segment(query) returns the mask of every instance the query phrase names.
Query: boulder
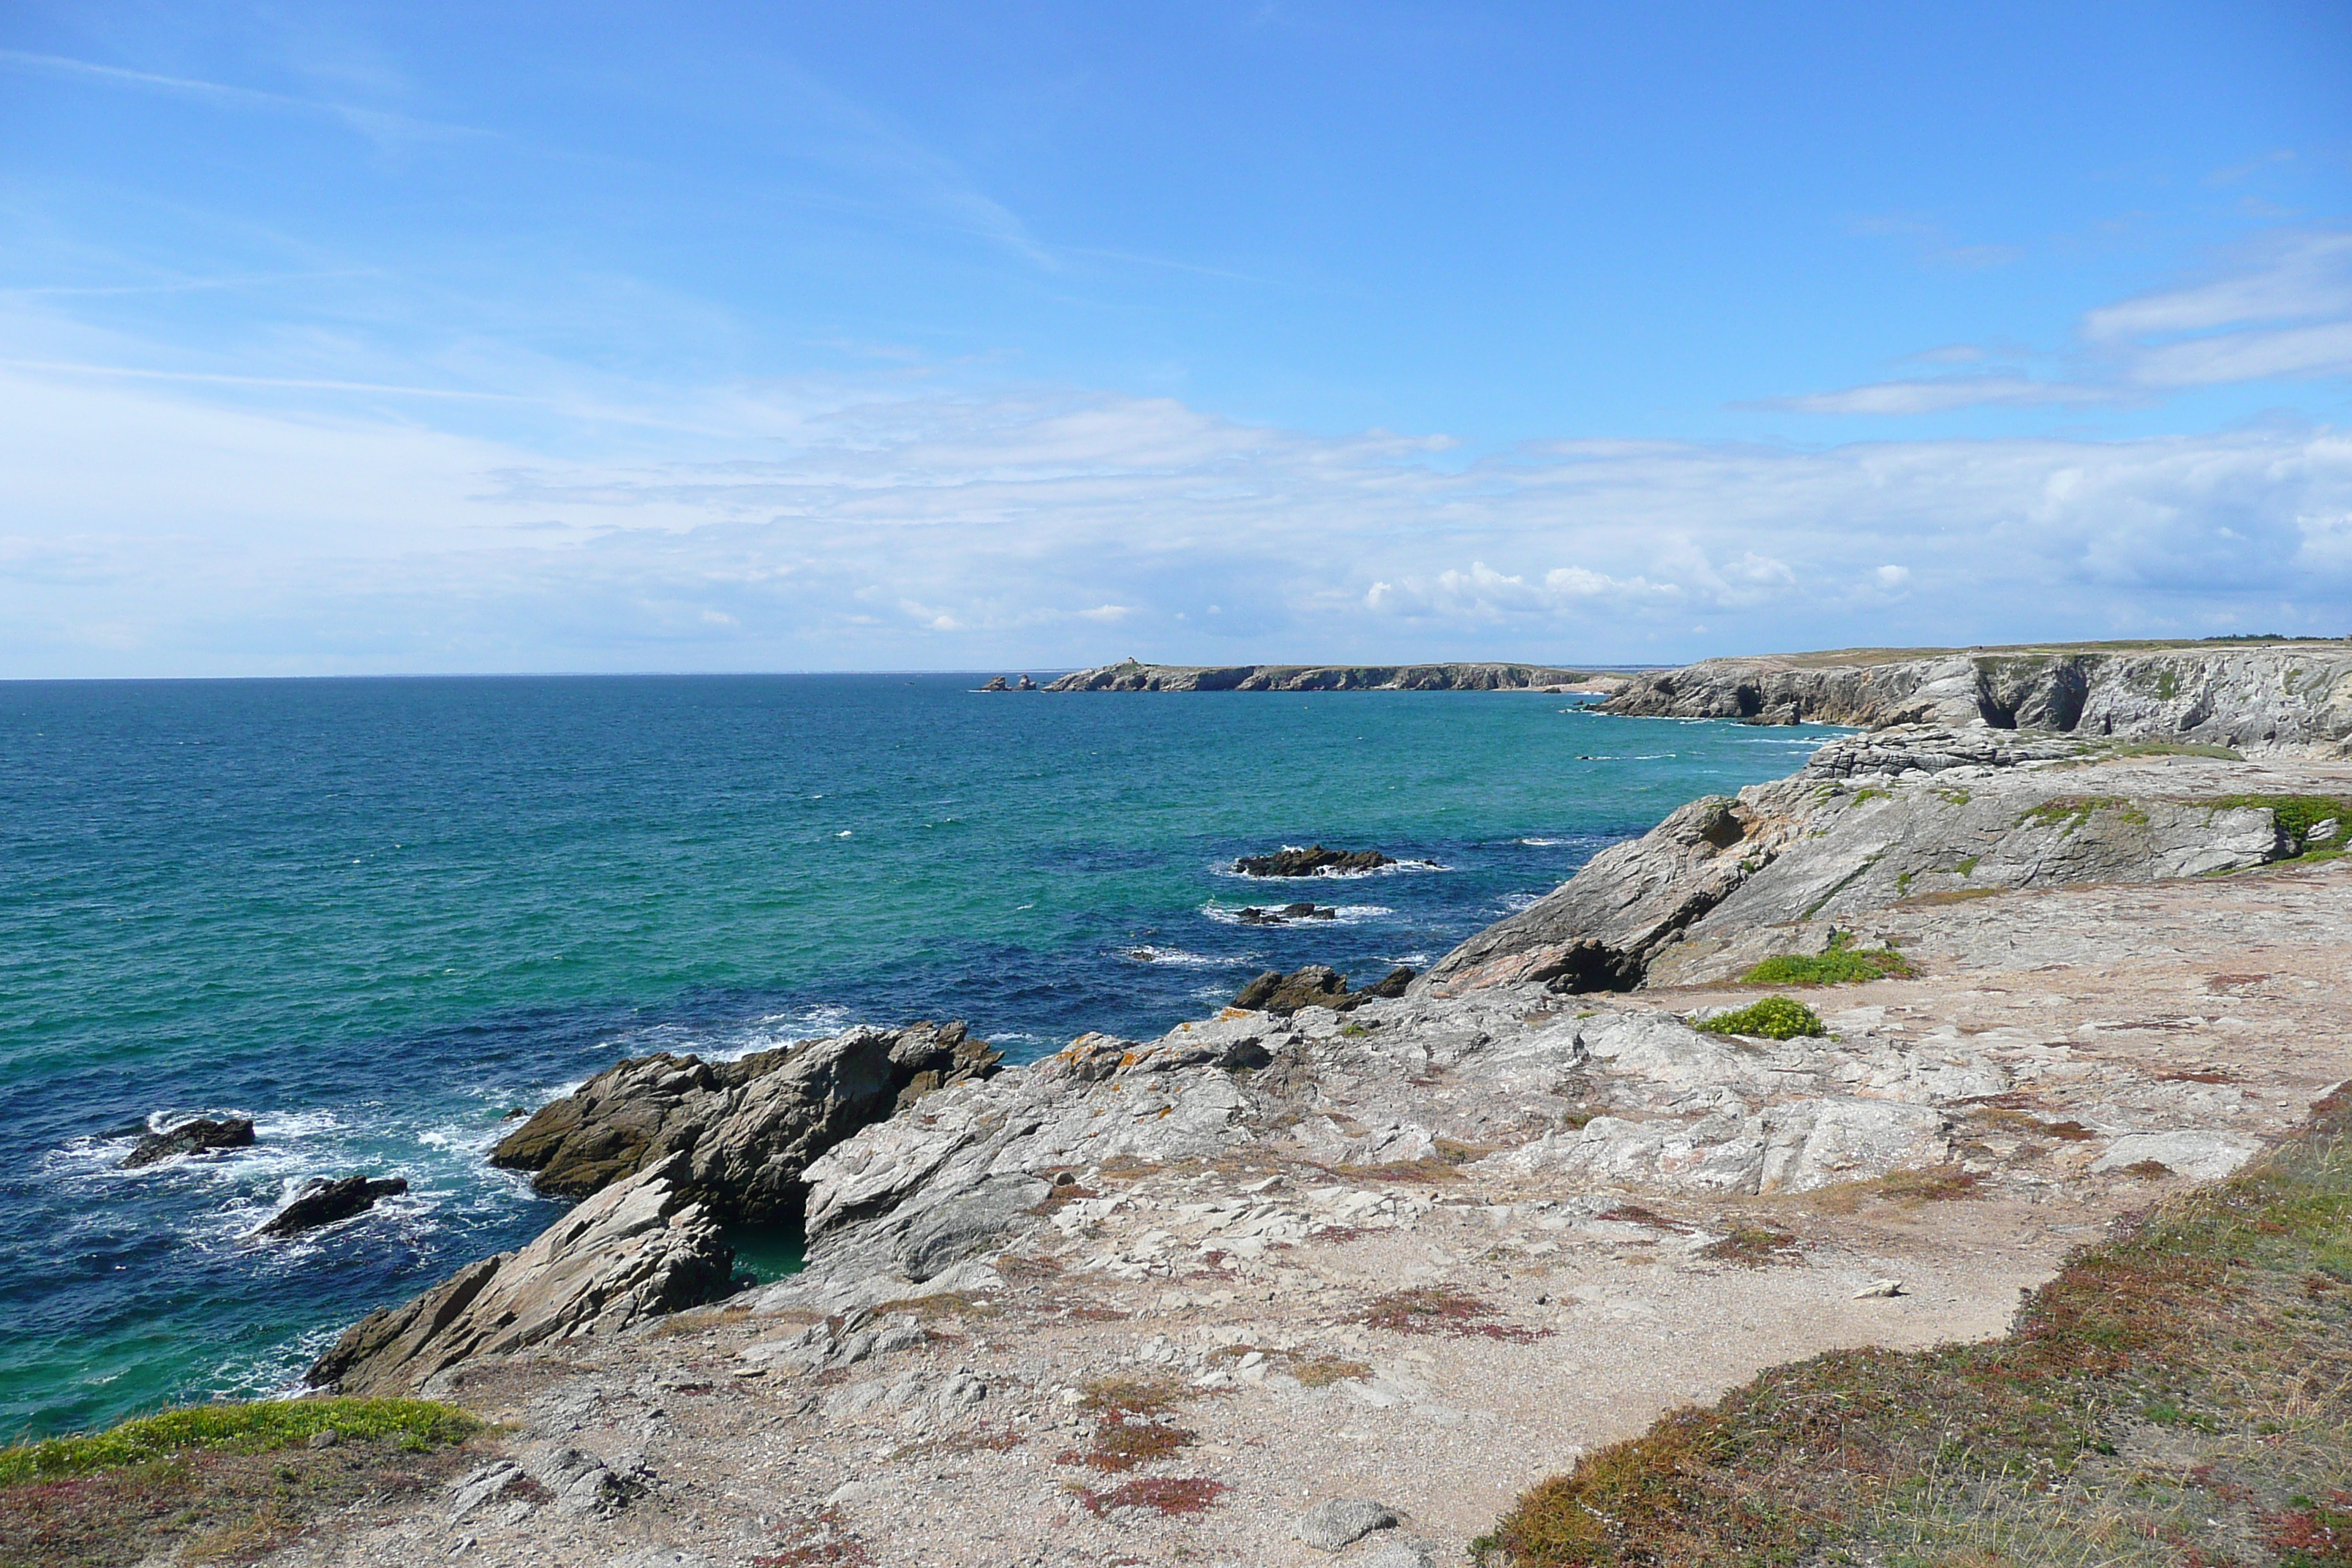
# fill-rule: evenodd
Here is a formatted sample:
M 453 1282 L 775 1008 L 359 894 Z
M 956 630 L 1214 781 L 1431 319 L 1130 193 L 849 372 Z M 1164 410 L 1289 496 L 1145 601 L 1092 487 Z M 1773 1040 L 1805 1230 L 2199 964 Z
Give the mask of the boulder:
M 1305 848 L 1286 847 L 1271 854 L 1239 858 L 1233 868 L 1243 875 L 1265 878 L 1292 878 L 1365 872 L 1396 863 L 1393 858 L 1376 850 L 1349 851 L 1332 849 L 1318 845 Z
M 362 1174 L 338 1179 L 312 1178 L 286 1206 L 257 1231 L 257 1236 L 283 1237 L 349 1218 L 371 1208 L 381 1198 L 406 1193 L 410 1185 L 404 1178 L 372 1179 Z
M 138 1168 L 176 1156 L 207 1153 L 221 1150 L 252 1146 L 256 1141 L 254 1123 L 250 1119 L 234 1117 L 218 1120 L 198 1118 L 160 1132 L 147 1133 L 121 1163 L 121 1169 Z
M 1003 692 L 1011 689 L 1004 676 L 1000 675 L 992 678 L 979 689 L 984 692 Z
M 1399 965 L 1373 986 L 1356 992 L 1349 991 L 1345 978 L 1328 967 L 1320 964 L 1306 966 L 1286 975 L 1274 970 L 1262 973 L 1238 993 L 1231 1005 L 1248 1011 L 1261 1011 L 1286 1017 L 1307 1006 L 1321 1006 L 1345 1012 L 1376 998 L 1391 999 L 1403 996 L 1415 976 L 1411 967 Z
M 1334 1500 L 1318 1504 L 1300 1517 L 1293 1529 L 1297 1538 L 1312 1548 L 1329 1552 L 1340 1552 L 1371 1531 L 1395 1528 L 1398 1517 L 1386 1507 L 1371 1500 Z
M 843 1138 L 942 1087 L 992 1074 L 1003 1055 L 967 1036 L 963 1025 L 919 1023 L 897 1031 L 861 1026 L 828 1037 L 719 1064 L 665 1053 L 625 1061 L 541 1110 L 495 1148 L 493 1164 L 534 1172 L 533 1187 L 553 1196 L 583 1197 L 675 1153 L 690 1156 L 680 1182 L 728 1220 L 757 1224 L 788 1221 L 796 1214 L 805 1166 Z
M 681 1152 L 601 1191 L 520 1249 L 477 1262 L 401 1307 L 378 1310 L 350 1329 L 305 1374 L 309 1384 L 356 1394 L 385 1395 L 407 1393 L 436 1373 L 473 1356 L 509 1353 L 549 1340 L 581 1334 L 614 1334 L 653 1316 L 699 1305 L 728 1293 L 733 1256 L 709 1208 L 688 1194 L 688 1157 Z

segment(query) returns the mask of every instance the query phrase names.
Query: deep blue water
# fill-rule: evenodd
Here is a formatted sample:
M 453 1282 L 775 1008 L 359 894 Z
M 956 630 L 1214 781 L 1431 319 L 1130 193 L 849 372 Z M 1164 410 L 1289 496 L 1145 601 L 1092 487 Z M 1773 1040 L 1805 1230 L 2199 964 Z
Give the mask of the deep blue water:
M 1829 731 L 1605 718 L 1530 694 L 978 695 L 969 676 L 417 679 L 0 684 L 0 1088 L 9 1110 L 0 1200 L 0 1436 L 85 1427 L 168 1402 L 280 1388 L 343 1323 L 537 1232 L 557 1210 L 482 1161 L 508 1106 L 535 1105 L 622 1056 L 662 1048 L 732 1055 L 859 1021 L 959 1016 L 1026 1059 L 1093 1027 L 1144 1037 L 1214 1007 L 1258 969 L 1327 961 L 1363 984 L 1400 961 L 1419 965 L 1692 796 L 1785 773 Z M 244 1239 L 302 1178 L 362 1170 L 408 1176 L 415 1190 L 356 1222 L 290 1246 Z M 125 1173 L 113 1168 L 142 1124 L 202 1111 L 257 1117 L 257 1150 Z M 1318 841 L 1429 863 L 1347 880 L 1248 884 L 1224 869 L 1236 854 Z M 1308 896 L 1343 909 L 1339 921 L 1279 928 L 1240 926 L 1234 910 Z

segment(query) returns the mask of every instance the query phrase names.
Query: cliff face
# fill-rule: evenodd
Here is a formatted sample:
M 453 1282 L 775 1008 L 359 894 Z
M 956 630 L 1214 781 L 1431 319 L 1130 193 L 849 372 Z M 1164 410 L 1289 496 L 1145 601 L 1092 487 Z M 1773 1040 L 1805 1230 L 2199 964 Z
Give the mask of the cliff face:
M 2352 730 L 2352 647 L 2332 642 L 2135 651 L 2067 650 L 1942 653 L 1878 661 L 1767 658 L 1724 658 L 1629 679 L 1601 708 L 1622 715 L 1748 719 L 1769 723 L 1823 722 L 1878 728 L 1899 724 L 2044 731 L 2097 736 L 2182 740 L 2254 751 L 2318 747 L 2340 755 Z
M 1465 663 L 1392 666 L 1272 666 L 1190 667 L 1147 664 L 1131 659 L 1061 677 L 1045 689 L 1050 691 L 1263 691 L 1395 689 L 1411 690 L 1499 690 L 1575 685 L 1588 681 L 1587 675 L 1572 670 L 1514 663 Z
M 1641 839 L 1610 847 L 1546 899 L 1468 939 L 1413 987 L 1442 994 L 1528 981 L 1575 993 L 1723 979 L 1770 955 L 1820 951 L 1833 928 L 1912 899 L 1968 900 L 2035 887 L 2142 883 L 2240 869 L 2336 847 L 2352 823 L 2352 772 L 2311 762 L 2256 763 L 2210 755 L 2158 754 L 2091 738 L 1900 727 L 1830 742 L 1797 775 L 1685 805 Z

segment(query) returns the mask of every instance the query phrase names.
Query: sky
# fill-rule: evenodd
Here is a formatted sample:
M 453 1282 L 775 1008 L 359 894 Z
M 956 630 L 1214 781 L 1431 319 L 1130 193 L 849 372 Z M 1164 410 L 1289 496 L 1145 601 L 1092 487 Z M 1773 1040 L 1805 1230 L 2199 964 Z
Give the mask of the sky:
M 234 4 L 17 0 L 0 9 L 0 678 L 531 671 L 1063 668 L 1132 657 L 1180 662 L 1492 658 L 1638 664 L 1780 649 L 2246 633 L 2352 635 L 2352 6 L 2332 4 L 1381 4 L 916 5 Z

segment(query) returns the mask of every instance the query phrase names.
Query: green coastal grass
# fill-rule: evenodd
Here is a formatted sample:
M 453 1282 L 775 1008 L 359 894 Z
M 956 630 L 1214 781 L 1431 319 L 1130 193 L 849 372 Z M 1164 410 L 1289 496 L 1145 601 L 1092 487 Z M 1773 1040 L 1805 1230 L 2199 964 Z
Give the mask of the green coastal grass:
M 1809 1007 L 1790 997 L 1774 996 L 1763 998 L 1747 1007 L 1695 1021 L 1693 1027 L 1704 1032 L 1784 1040 L 1801 1037 L 1823 1037 L 1828 1033 L 1818 1016 Z
M 1740 984 L 1768 985 L 1826 985 L 1864 983 L 1885 978 L 1910 976 L 1916 971 L 1901 954 L 1891 949 L 1858 950 L 1851 946 L 1851 934 L 1842 931 L 1833 934 L 1826 950 L 1815 954 L 1782 954 L 1763 961 L 1738 976 Z
M 392 1399 L 331 1398 L 311 1400 L 226 1403 L 188 1407 L 130 1420 L 97 1434 L 59 1437 L 0 1448 L 0 1488 L 144 1463 L 193 1451 L 219 1450 L 262 1452 L 303 1444 L 319 1432 L 331 1431 L 342 1438 L 391 1439 L 415 1451 L 460 1441 L 483 1428 L 480 1420 L 453 1406 L 424 1401 Z
M 1914 1351 L 1843 1350 L 1766 1372 L 1707 1408 L 1686 1407 L 1528 1490 L 1473 1552 L 1480 1563 L 1529 1568 L 1874 1563 L 1887 1568 L 2342 1568 L 2352 1562 L 2352 1092 L 2326 1099 L 2275 1153 L 2227 1182 L 2188 1192 L 2122 1225 L 2117 1238 L 2074 1254 L 2053 1281 L 2026 1298 L 2008 1338 Z

